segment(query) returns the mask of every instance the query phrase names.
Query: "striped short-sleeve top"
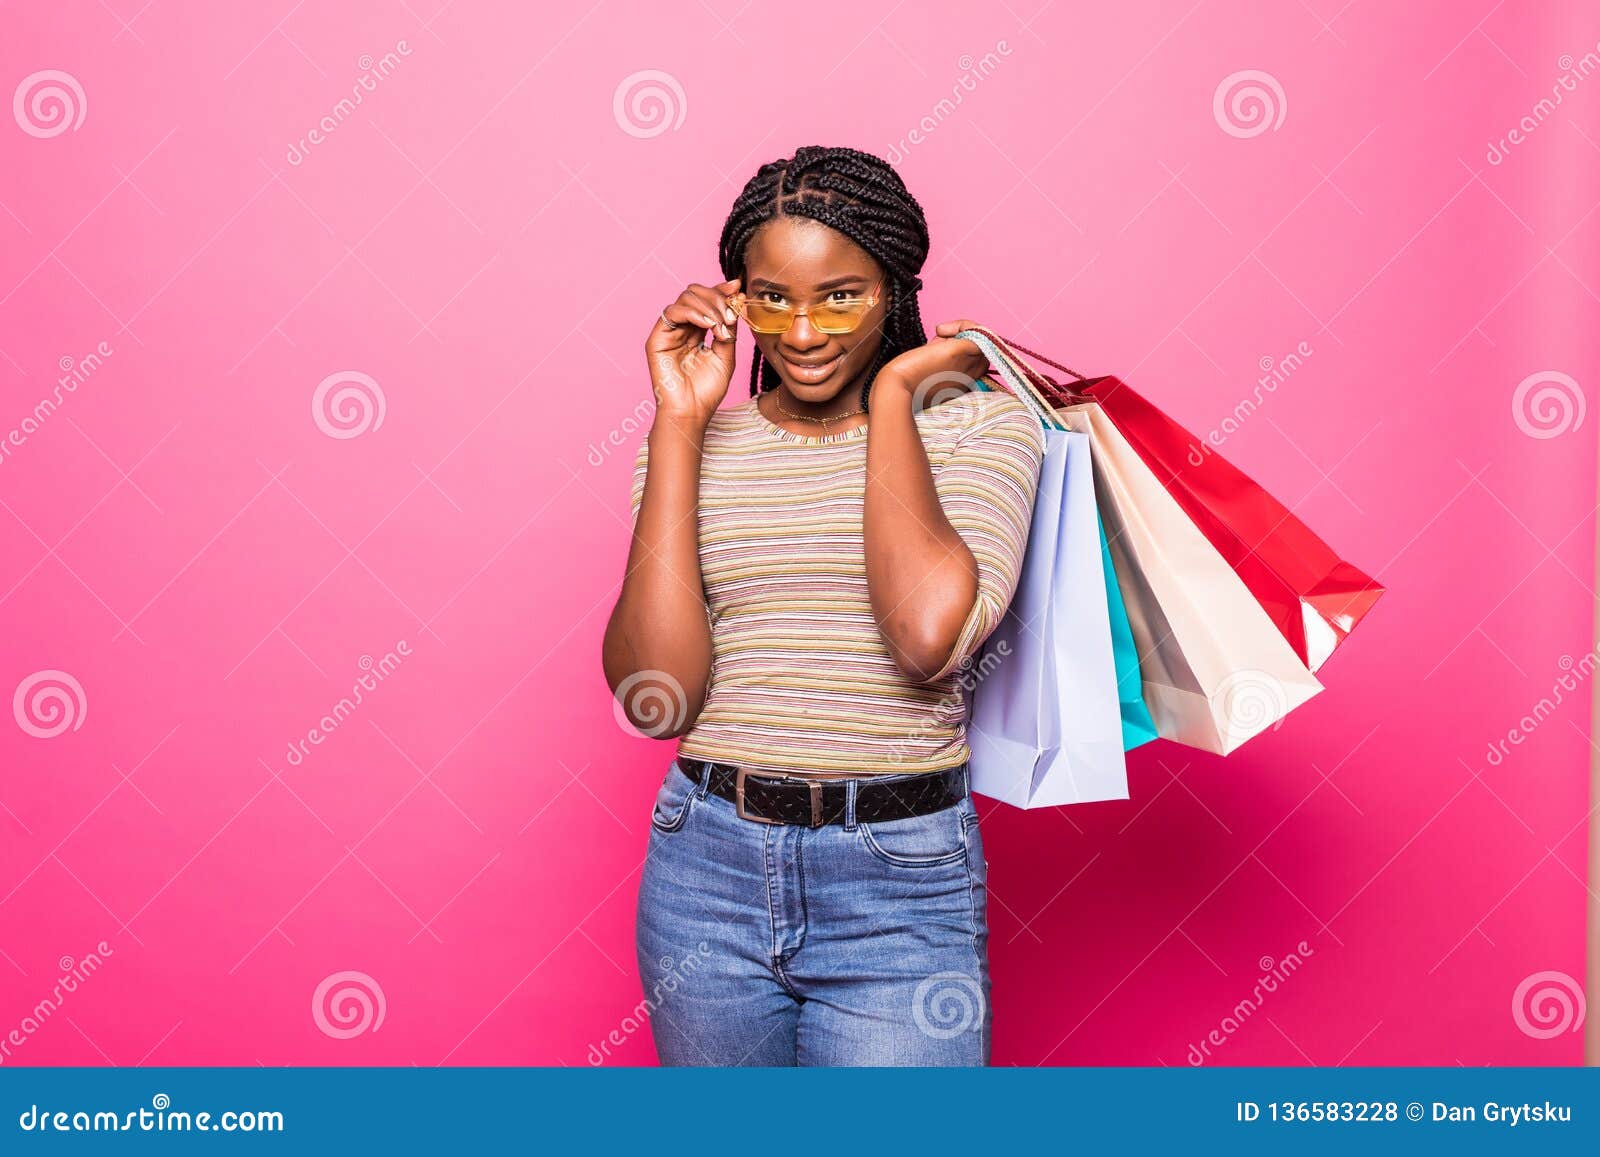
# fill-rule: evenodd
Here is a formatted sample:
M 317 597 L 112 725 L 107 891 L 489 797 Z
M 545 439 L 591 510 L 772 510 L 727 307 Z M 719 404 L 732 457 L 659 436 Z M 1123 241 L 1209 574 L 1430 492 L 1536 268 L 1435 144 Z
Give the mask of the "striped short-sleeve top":
M 828 435 L 800 435 L 773 424 L 750 401 L 717 411 L 704 436 L 698 524 L 699 557 L 713 644 L 712 676 L 702 711 L 678 747 L 682 755 L 794 773 L 897 774 L 942 770 L 967 760 L 964 698 L 973 680 L 961 668 L 999 623 L 1017 586 L 1044 449 L 1040 422 L 1015 397 L 999 392 L 969 392 L 924 410 L 916 418 L 944 514 L 975 556 L 979 595 L 942 670 L 926 682 L 914 682 L 895 665 L 871 611 L 866 575 L 863 518 L 868 425 Z M 637 520 L 648 464 L 648 441 L 640 445 L 632 481 L 632 512 Z

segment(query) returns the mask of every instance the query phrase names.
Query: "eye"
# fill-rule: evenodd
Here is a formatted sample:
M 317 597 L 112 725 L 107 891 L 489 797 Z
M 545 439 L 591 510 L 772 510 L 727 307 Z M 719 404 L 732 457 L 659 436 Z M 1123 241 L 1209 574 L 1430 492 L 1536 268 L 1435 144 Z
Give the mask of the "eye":
M 859 289 L 840 289 L 832 291 L 829 295 L 829 302 L 836 304 L 840 304 L 861 299 L 863 295 Z
M 782 305 L 786 304 L 781 294 L 774 291 L 763 291 L 758 294 L 758 299 L 766 304 L 775 305 Z

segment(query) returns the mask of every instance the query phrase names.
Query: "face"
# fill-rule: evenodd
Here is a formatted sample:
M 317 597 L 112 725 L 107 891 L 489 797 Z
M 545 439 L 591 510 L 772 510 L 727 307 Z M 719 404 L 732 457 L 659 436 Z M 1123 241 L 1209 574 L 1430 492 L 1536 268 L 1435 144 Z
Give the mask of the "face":
M 751 298 L 785 302 L 797 308 L 870 296 L 885 278 L 885 271 L 869 254 L 844 235 L 808 218 L 780 216 L 760 226 L 747 245 L 743 291 Z M 853 332 L 827 335 L 814 328 L 808 314 L 795 317 L 787 331 L 780 334 L 751 334 L 768 362 L 773 365 L 788 390 L 801 402 L 816 405 L 830 401 L 858 382 L 871 366 L 882 343 L 882 326 L 889 306 L 887 284 L 878 289 L 879 299 Z

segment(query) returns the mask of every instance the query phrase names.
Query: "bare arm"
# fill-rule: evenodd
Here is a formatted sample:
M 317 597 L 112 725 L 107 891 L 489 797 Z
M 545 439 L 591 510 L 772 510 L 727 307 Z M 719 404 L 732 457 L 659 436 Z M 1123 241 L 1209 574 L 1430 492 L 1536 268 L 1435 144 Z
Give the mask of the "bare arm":
M 607 681 L 634 727 L 656 739 L 686 734 L 702 708 L 709 685 L 712 646 L 698 552 L 698 499 L 703 440 L 706 427 L 727 389 L 734 363 L 733 314 L 724 311 L 724 298 L 737 284 L 729 282 L 713 287 L 690 285 L 652 330 L 645 346 L 658 406 L 646 445 L 646 476 L 632 536 L 624 581 L 604 634 L 601 658 Z M 709 349 L 701 345 L 708 330 L 715 336 Z
M 870 602 L 882 636 L 897 666 L 914 681 L 927 681 L 942 669 L 978 596 L 978 569 L 975 557 L 944 514 L 914 415 L 913 391 L 895 377 L 887 381 L 881 373 L 872 390 L 864 511 L 866 565 Z
M 990 634 L 1003 615 L 1014 590 L 1029 529 L 1044 442 L 1037 420 L 1019 405 L 995 404 L 995 417 L 967 434 L 936 481 L 914 419 L 920 395 L 948 389 L 952 380 L 973 379 L 989 369 L 981 352 L 971 342 L 937 340 L 895 359 L 879 375 L 872 392 L 864 520 L 867 578 L 872 606 L 882 637 L 897 665 L 912 681 L 928 682 L 948 674 Z M 941 324 L 937 330 L 943 339 L 973 324 L 963 320 Z

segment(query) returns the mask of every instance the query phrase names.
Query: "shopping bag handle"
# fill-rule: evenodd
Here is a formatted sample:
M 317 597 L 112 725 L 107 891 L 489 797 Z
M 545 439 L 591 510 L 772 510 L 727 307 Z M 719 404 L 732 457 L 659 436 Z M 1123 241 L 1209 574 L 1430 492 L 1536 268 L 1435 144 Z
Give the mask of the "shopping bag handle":
M 1070 386 L 1057 381 L 1028 363 L 1019 355 L 1024 354 L 1073 376 L 1075 384 L 1090 380 L 1085 376 L 1057 361 L 1003 337 L 983 326 L 977 325 L 970 327 L 989 339 L 1005 358 L 1006 365 L 1026 380 L 1035 392 L 1041 394 L 1056 406 L 1068 406 L 1094 400 Z

